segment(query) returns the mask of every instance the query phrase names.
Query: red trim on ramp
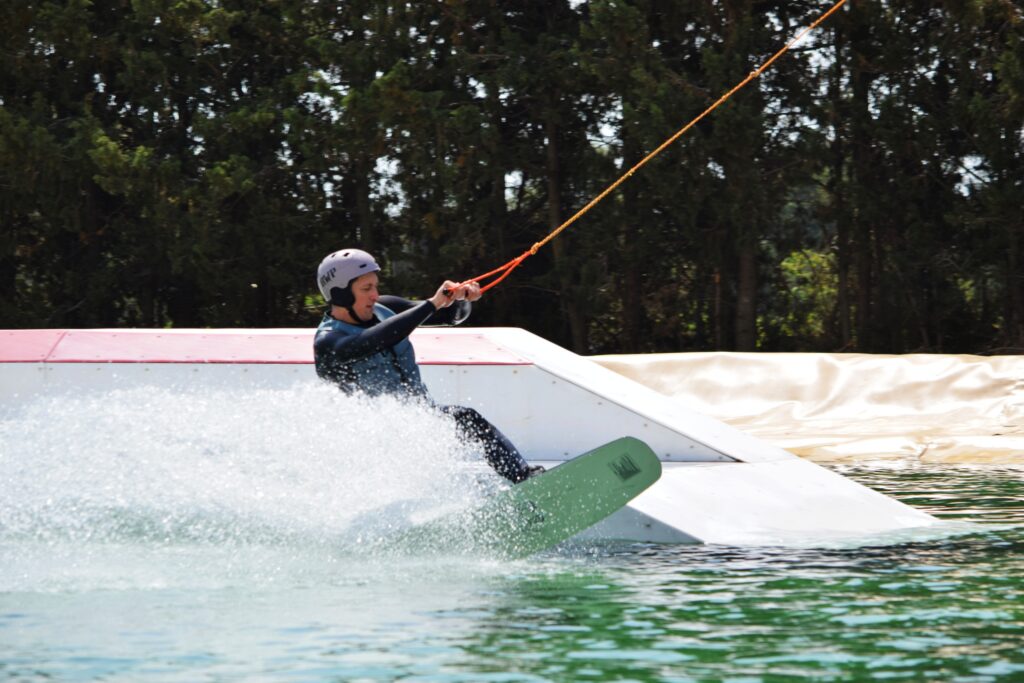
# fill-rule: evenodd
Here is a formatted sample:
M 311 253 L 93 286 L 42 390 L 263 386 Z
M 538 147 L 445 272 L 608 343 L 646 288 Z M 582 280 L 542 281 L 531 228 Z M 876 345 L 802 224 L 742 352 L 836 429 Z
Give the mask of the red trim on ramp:
M 66 330 L 1 330 L 0 335 L 0 362 L 44 362 L 65 334 Z
M 173 363 L 312 364 L 313 329 L 265 329 L 237 330 L 231 329 L 187 330 L 125 329 L 118 330 L 0 330 L 0 362 L 99 363 Z M 529 365 L 530 361 L 491 341 L 483 330 L 432 329 L 415 331 L 412 339 L 419 363 L 427 365 Z

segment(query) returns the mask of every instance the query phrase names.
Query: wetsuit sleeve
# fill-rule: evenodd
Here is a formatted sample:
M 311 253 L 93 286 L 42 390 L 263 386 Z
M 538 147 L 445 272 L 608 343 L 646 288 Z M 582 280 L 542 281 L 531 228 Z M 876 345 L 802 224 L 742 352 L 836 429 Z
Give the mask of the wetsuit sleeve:
M 450 306 L 436 311 L 421 324 L 430 326 L 439 325 L 458 325 L 468 318 L 472 307 L 471 303 L 467 301 L 456 301 Z M 390 295 L 384 295 L 379 298 L 378 302 L 399 314 L 421 303 L 396 296 Z
M 353 335 L 335 331 L 329 331 L 317 336 L 314 342 L 315 350 L 332 352 L 338 360 L 356 360 L 390 348 L 407 337 L 436 311 L 434 305 L 428 301 L 414 303 L 396 315 L 363 330 L 358 334 Z

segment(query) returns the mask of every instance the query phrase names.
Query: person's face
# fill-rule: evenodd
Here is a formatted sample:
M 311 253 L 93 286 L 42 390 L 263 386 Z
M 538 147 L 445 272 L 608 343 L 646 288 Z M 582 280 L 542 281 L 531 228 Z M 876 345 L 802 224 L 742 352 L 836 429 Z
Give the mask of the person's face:
M 362 323 L 371 320 L 373 315 L 373 307 L 379 297 L 379 279 L 376 271 L 357 277 L 352 284 L 352 290 L 355 300 L 352 308 Z

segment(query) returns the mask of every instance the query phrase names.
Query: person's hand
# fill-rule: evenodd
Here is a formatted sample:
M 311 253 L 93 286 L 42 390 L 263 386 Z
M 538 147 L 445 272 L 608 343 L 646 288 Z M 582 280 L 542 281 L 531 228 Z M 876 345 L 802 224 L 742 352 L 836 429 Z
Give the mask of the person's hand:
M 481 288 L 478 282 L 474 281 L 470 281 L 462 284 L 460 288 L 463 289 L 465 301 L 474 302 L 480 299 L 482 296 Z
M 430 298 L 431 303 L 439 310 L 448 307 L 455 301 L 465 298 L 465 294 L 462 287 L 459 284 L 447 279 L 438 289 L 436 293 Z

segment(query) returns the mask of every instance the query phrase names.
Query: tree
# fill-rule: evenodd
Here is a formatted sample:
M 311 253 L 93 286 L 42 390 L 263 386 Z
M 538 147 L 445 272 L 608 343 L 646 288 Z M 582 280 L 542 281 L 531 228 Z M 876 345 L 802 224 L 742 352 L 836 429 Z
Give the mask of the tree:
M 826 9 L 818 0 L 511 2 L 504 0 L 426 3 L 217 0 L 12 0 L 0 7 L 7 34 L 0 52 L 0 227 L 0 322 L 16 326 L 313 325 L 321 303 L 311 274 L 322 255 L 344 245 L 367 247 L 381 258 L 390 291 L 427 295 L 441 277 L 470 277 L 518 255 L 556 228 Z M 1005 0 L 858 0 L 635 174 L 488 295 L 473 323 L 518 325 L 581 352 L 722 349 L 986 352 L 1024 347 L 1021 188 L 1024 157 L 1024 23 L 1019 5 Z

